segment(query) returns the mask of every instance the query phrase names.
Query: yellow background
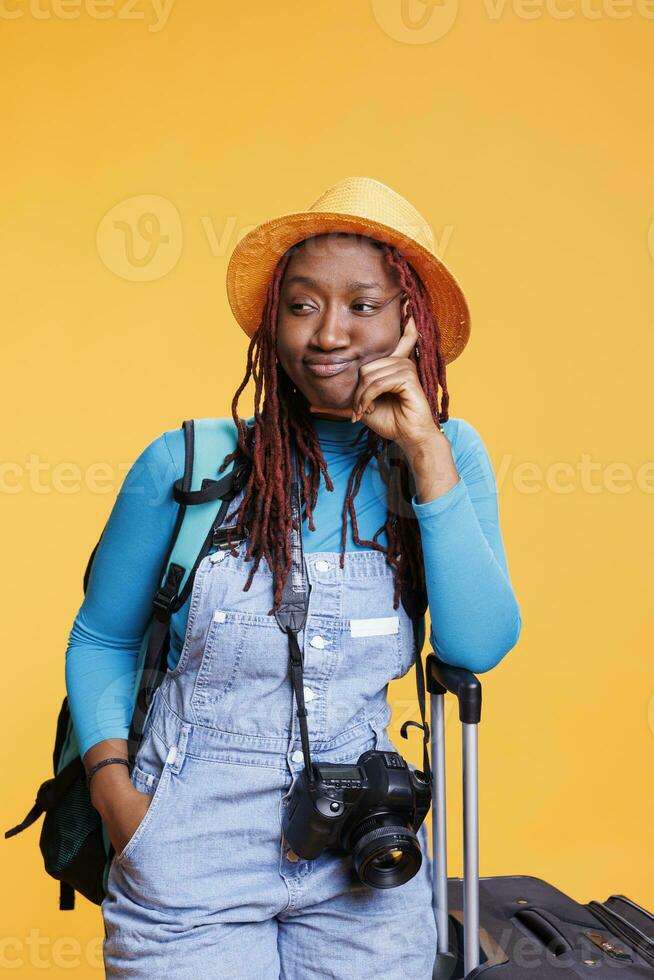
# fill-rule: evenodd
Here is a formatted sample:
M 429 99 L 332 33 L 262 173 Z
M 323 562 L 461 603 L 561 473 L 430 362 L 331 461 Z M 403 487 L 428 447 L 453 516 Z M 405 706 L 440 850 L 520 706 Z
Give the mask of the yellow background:
M 481 873 L 539 875 L 583 902 L 619 891 L 654 909 L 651 838 L 653 733 L 651 567 L 654 489 L 651 394 L 654 246 L 652 103 L 653 5 L 643 0 L 565 0 L 426 4 L 421 1 L 229 3 L 179 0 L 158 16 L 151 3 L 4 0 L 0 21 L 3 133 L 2 175 L 3 461 L 3 831 L 23 818 L 50 767 L 56 717 L 64 692 L 64 650 L 81 598 L 82 573 L 128 466 L 149 441 L 186 418 L 228 415 L 233 392 L 242 379 L 247 340 L 230 314 L 224 284 L 227 261 L 238 236 L 263 219 L 309 205 L 329 184 L 349 174 L 374 176 L 406 196 L 432 224 L 440 255 L 458 277 L 471 304 L 472 334 L 467 350 L 448 370 L 452 416 L 466 418 L 481 432 L 496 470 L 507 559 L 524 620 L 522 639 L 502 664 L 484 677 L 484 715 L 480 733 Z M 38 845 L 40 823 L 2 845 L 2 965 L 23 975 L 100 975 L 101 912 L 81 897 L 76 912 L 57 911 L 58 885 L 43 872 Z M 451 704 L 447 723 L 451 875 L 461 871 L 459 727 Z M 396 725 L 415 707 L 413 672 L 392 688 Z M 139 217 L 149 211 L 159 217 L 154 241 Z M 419 762 L 419 739 L 412 728 L 406 755 Z M 251 388 L 240 412 L 251 415 Z

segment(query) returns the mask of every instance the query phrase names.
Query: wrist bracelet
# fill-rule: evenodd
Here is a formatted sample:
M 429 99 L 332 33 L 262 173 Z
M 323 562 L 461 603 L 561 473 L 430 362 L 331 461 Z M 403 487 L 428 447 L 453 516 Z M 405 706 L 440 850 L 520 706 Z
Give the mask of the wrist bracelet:
M 87 774 L 86 779 L 86 784 L 88 789 L 92 777 L 96 771 L 102 767 L 111 763 L 121 763 L 127 765 L 129 768 L 129 759 L 122 757 L 111 757 L 100 761 L 93 766 Z

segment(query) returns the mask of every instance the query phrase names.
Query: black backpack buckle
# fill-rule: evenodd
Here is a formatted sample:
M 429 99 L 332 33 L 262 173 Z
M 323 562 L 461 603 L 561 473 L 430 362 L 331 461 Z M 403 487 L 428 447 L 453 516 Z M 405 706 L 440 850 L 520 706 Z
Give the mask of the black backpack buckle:
M 232 537 L 231 546 L 227 539 L 227 532 L 236 532 L 237 524 L 226 526 L 213 527 L 212 544 L 220 550 L 226 550 L 239 544 L 246 540 L 249 534 L 248 526 L 244 526 L 242 534 L 236 537 Z
M 178 593 L 185 571 L 183 567 L 171 561 L 166 577 L 164 585 L 159 587 L 155 593 L 152 602 L 155 611 L 165 614 L 169 618 L 176 609 L 176 604 L 179 598 Z
M 173 594 L 167 593 L 160 588 L 155 594 L 152 604 L 155 610 L 159 610 L 169 616 L 172 615 L 174 604 L 178 597 L 176 592 Z

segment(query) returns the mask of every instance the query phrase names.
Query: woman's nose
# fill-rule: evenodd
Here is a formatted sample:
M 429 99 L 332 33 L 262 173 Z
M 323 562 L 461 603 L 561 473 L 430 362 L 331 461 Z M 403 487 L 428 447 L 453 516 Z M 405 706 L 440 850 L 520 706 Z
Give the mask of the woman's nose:
M 346 320 L 346 312 L 338 301 L 327 303 L 319 315 L 317 326 L 312 338 L 312 342 L 323 349 L 328 350 L 339 347 L 349 347 L 350 339 L 349 330 Z

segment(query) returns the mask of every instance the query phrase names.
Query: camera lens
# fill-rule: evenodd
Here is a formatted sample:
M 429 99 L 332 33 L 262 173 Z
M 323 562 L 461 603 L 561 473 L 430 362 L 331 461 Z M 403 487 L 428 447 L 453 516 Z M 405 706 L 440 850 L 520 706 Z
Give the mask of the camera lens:
M 398 847 L 374 859 L 374 867 L 380 871 L 384 871 L 389 868 L 397 867 L 403 858 L 403 853 Z
M 396 887 L 411 879 L 418 871 L 422 862 L 422 855 L 420 845 L 416 835 L 411 828 L 400 824 L 397 817 L 391 814 L 381 814 L 363 821 L 351 836 L 353 863 L 358 876 L 362 882 L 376 888 L 387 888 Z

